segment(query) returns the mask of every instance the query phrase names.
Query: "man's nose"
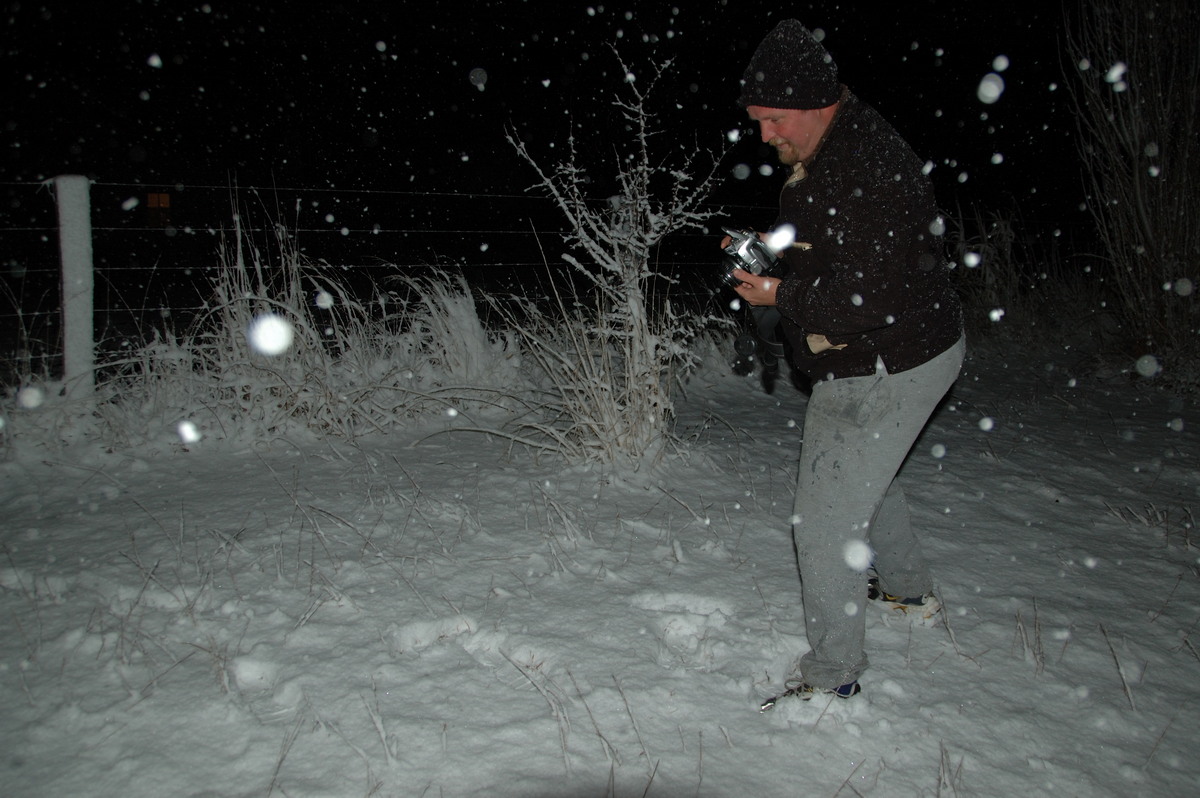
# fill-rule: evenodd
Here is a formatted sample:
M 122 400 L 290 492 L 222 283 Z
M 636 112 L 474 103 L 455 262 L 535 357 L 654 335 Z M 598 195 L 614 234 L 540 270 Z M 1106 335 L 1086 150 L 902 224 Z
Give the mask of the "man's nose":
M 767 124 L 760 124 L 761 141 L 765 144 L 769 143 L 774 137 L 774 131 Z

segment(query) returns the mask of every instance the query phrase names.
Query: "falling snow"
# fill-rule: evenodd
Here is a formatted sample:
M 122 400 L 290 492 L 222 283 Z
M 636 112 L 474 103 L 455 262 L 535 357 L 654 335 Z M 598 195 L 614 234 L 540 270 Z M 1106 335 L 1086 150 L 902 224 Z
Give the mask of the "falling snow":
M 571 468 L 471 430 L 470 413 L 450 406 L 404 433 L 345 441 L 282 435 L 268 418 L 245 418 L 247 432 L 226 431 L 203 405 L 133 422 L 156 430 L 142 446 L 101 446 L 61 424 L 62 391 L 24 386 L 0 420 L 4 557 L 0 562 L 0 691 L 4 795 L 191 796 L 270 795 L 762 795 L 967 795 L 1188 795 L 1200 778 L 1188 710 L 1198 702 L 1200 584 L 1192 508 L 1200 501 L 1196 402 L 1159 392 L 1163 361 L 1134 351 L 1117 374 L 1100 374 L 1068 349 L 1046 364 L 1030 353 L 973 352 L 959 383 L 904 466 L 909 499 L 947 609 L 946 624 L 926 630 L 868 605 L 868 655 L 862 696 L 756 711 L 807 647 L 789 523 L 805 396 L 782 379 L 772 394 L 714 361 L 693 380 L 679 406 L 680 458 L 649 475 Z M 10 151 L 25 180 L 60 167 L 91 171 L 103 155 L 109 179 L 149 185 L 194 182 L 177 164 L 200 163 L 222 182 L 234 167 L 308 186 L 348 180 L 356 168 L 395 186 L 439 191 L 494 178 L 506 192 L 516 184 L 484 132 L 491 126 L 540 124 L 544 116 L 514 112 L 516 97 L 583 121 L 584 70 L 605 68 L 578 43 L 701 41 L 704 70 L 676 110 L 707 104 L 695 141 L 722 140 L 737 153 L 723 168 L 759 204 L 775 171 L 725 95 L 730 29 L 683 31 L 681 8 L 648 23 L 643 13 L 596 4 L 577 15 L 598 28 L 561 41 L 531 33 L 520 19 L 434 30 L 459 61 L 376 22 L 353 21 L 354 53 L 371 61 L 341 70 L 320 59 L 349 45 L 334 33 L 308 54 L 273 26 L 237 24 L 232 12 L 200 4 L 178 20 L 190 41 L 146 41 L 150 26 L 94 62 L 104 92 L 62 70 L 61 14 L 26 54 L 18 91 L 31 107 L 63 102 L 59 125 L 14 124 Z M 960 46 L 957 32 L 940 46 L 902 40 L 906 55 L 947 61 L 938 75 L 967 81 L 961 108 L 928 86 L 896 106 L 904 129 L 931 136 L 924 172 L 966 195 L 993 173 L 1035 191 L 1070 182 L 1030 158 L 1059 167 L 1067 129 L 1027 58 Z M 284 316 L 264 314 L 245 333 L 261 364 L 297 345 L 297 332 Z M 1128 64 L 1079 61 L 1078 70 L 1101 70 L 1112 93 L 1128 91 Z M 871 549 L 859 542 L 842 551 L 847 567 L 867 569 Z M 884 74 L 888 31 L 860 74 Z M 1190 298 L 1195 278 L 1179 274 L 1160 289 Z M 348 239 L 350 213 L 313 215 Z M 260 52 L 284 68 L 250 81 Z M 420 89 L 404 95 L 396 66 L 407 63 Z M 142 202 L 124 189 L 114 204 L 132 218 Z M 438 124 L 456 132 L 434 146 L 419 137 Z M 1162 152 L 1146 143 L 1147 173 L 1160 176 Z M 40 134 L 56 141 L 46 165 L 33 152 Z M 845 28 L 830 27 L 830 45 L 849 54 Z M 363 130 L 387 131 L 387 146 L 364 145 Z M 1019 113 L 1038 120 L 1035 132 L 1004 123 Z M 999 331 L 1012 320 L 997 306 L 985 315 Z M 334 309 L 333 293 L 314 290 L 316 308 Z M 1011 103 L 1038 90 L 1036 114 Z M 308 134 L 333 117 L 332 141 Z M 963 253 L 966 268 L 987 266 L 979 252 Z M 329 171 L 292 171 L 303 160 Z M 126 153 L 150 149 L 148 166 Z M 230 391 L 266 390 L 231 380 Z
M 998 74 L 993 72 L 986 75 L 982 78 L 977 90 L 977 95 L 980 102 L 987 104 L 993 104 L 998 102 L 1005 89 L 1005 80 Z
M 292 345 L 294 334 L 293 326 L 284 318 L 275 314 L 264 314 L 253 321 L 247 332 L 248 341 L 254 350 L 263 354 L 272 356 L 284 353 Z

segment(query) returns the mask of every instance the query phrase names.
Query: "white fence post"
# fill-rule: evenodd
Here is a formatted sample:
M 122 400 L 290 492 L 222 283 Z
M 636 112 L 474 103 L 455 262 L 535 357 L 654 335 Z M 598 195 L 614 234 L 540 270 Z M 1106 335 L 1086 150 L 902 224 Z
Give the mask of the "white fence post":
M 90 181 L 85 176 L 65 175 L 54 178 L 58 210 L 61 263 L 63 354 L 64 385 L 68 396 L 83 397 L 91 395 L 95 390 L 94 287 L 92 233 L 90 214 Z

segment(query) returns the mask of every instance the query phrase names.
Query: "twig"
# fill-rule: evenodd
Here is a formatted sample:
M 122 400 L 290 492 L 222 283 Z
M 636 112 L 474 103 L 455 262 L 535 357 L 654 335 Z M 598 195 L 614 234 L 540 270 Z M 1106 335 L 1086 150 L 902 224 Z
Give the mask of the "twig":
M 141 697 L 130 707 L 135 706 L 151 694 L 152 688 L 156 686 L 159 680 L 177 667 L 185 662 L 194 655 L 197 651 L 192 651 L 175 662 L 159 673 L 152 677 L 150 681 L 139 691 Z
M 618 679 L 614 674 L 612 678 L 622 698 L 637 738 L 641 747 L 643 754 L 646 758 L 648 764 L 650 760 L 650 756 L 644 740 L 631 709 L 628 699 Z M 655 772 L 657 769 L 657 761 L 654 767 Z M 651 775 L 651 782 L 653 779 L 653 772 Z
M 293 626 L 291 631 L 294 632 L 306 624 L 327 601 L 326 597 L 322 596 L 313 600 L 308 608 L 300 617 Z
M 1035 664 L 1035 675 L 1041 675 L 1044 669 L 1045 658 L 1041 632 L 1040 618 L 1038 612 L 1036 599 L 1034 599 L 1034 616 L 1033 639 L 1030 640 L 1029 632 L 1026 628 L 1020 610 L 1016 614 L 1017 626 L 1017 638 L 1021 644 L 1023 653 L 1032 656 Z
M 659 765 L 659 761 L 656 761 L 650 775 L 646 786 L 642 794 L 642 798 L 647 796 L 655 778 Z
M 940 753 L 938 785 L 936 795 L 940 797 L 942 786 L 949 787 L 954 794 L 958 796 L 958 788 L 964 759 L 960 758 L 958 765 L 954 769 L 952 774 L 950 770 L 950 755 L 943 741 L 939 743 Z
M 102 469 L 85 466 L 59 461 L 46 460 L 42 460 L 43 464 L 51 466 L 73 468 L 90 472 L 94 476 L 100 476 L 106 479 L 122 490 L 127 490 L 125 485 Z M 91 478 L 90 477 L 82 483 L 80 487 L 87 485 Z
M 300 728 L 304 720 L 304 713 L 300 713 L 295 723 L 282 742 L 280 752 L 268 790 L 267 797 L 268 798 L 272 795 L 277 785 L 281 769 L 286 759 L 291 748 L 299 734 Z
M 570 775 L 571 767 L 568 751 L 568 741 L 570 730 L 569 718 L 558 695 L 553 694 L 535 680 L 525 667 L 516 662 L 509 654 L 501 649 L 498 649 L 502 656 L 519 671 L 542 696 L 549 706 L 558 726 L 565 769 Z
M 323 725 L 342 739 L 342 741 L 356 753 L 366 764 L 367 770 L 368 783 L 372 782 L 371 758 L 365 751 L 350 740 L 337 724 L 325 722 Z
M 1183 642 L 1196 659 L 1200 662 L 1200 652 L 1198 652 L 1189 639 L 1185 638 Z
M 813 724 L 812 729 L 815 731 L 817 727 L 832 705 L 834 701 L 839 700 L 836 695 L 830 695 L 829 699 Z
M 1136 707 L 1131 690 L 1124 674 L 1123 669 L 1111 640 L 1104 625 L 1101 623 L 1099 627 L 1107 643 L 1117 669 L 1123 688 L 1124 692 L 1131 707 L 1136 711 Z
M 381 712 L 378 706 L 378 697 L 377 688 L 373 677 L 372 680 L 372 688 L 375 695 L 375 706 L 373 707 L 369 704 L 364 696 L 359 695 L 371 719 L 373 725 L 380 739 L 385 755 L 385 761 L 389 768 L 393 766 L 394 760 L 388 740 L 388 735 L 384 726 Z
M 698 513 L 692 508 L 671 492 L 660 486 L 657 488 L 666 496 L 674 501 L 690 513 L 695 520 L 703 526 L 709 526 L 712 520 L 707 516 L 703 516 Z
M 1175 584 L 1161 607 L 1151 616 L 1150 621 L 1152 623 L 1156 621 L 1158 617 L 1162 614 L 1173 597 L 1183 578 L 1183 574 L 1181 572 L 1178 576 Z
M 1158 748 L 1174 721 L 1179 716 L 1177 712 L 1167 723 L 1162 732 L 1157 738 L 1144 763 L 1143 768 L 1148 767 Z
M 1073 625 L 1067 628 L 1064 638 L 1063 646 L 1058 657 L 1057 663 L 1060 664 L 1065 656 L 1065 653 L 1072 639 L 1074 629 Z
M 596 719 L 584 697 L 576 680 L 568 667 L 567 673 L 593 725 L 595 731 L 602 744 L 602 749 L 606 757 L 612 762 L 619 765 L 620 761 L 616 750 L 607 739 L 600 730 Z
M 836 798 L 849 783 L 854 774 L 860 769 L 865 762 L 865 758 L 855 766 L 833 795 L 832 798 Z
M 1045 655 L 1039 609 L 1036 598 L 1033 599 L 1034 615 L 1034 657 L 1036 665 L 1035 675 L 1041 675 L 1044 670 L 1045 664 Z
M 405 583 L 426 609 L 432 617 L 436 619 L 440 617 L 416 587 L 385 554 L 372 539 L 365 536 L 361 531 L 354 527 L 353 529 L 363 542 L 365 547 L 372 549 L 378 560 L 394 572 L 399 579 Z

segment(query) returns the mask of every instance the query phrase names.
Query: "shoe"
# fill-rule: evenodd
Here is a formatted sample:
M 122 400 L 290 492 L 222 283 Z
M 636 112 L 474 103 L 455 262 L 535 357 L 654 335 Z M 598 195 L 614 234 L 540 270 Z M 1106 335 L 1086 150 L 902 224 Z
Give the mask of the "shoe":
M 872 576 L 868 581 L 868 599 L 889 606 L 892 610 L 900 612 L 926 623 L 934 621 L 943 608 L 940 601 L 932 592 L 915 597 L 900 597 L 882 591 L 879 586 L 878 578 Z
M 818 688 L 803 682 L 787 689 L 782 693 L 766 700 L 760 706 L 760 712 L 765 712 L 771 709 L 781 700 L 788 698 L 797 698 L 804 701 L 808 701 L 818 695 L 829 695 L 844 699 L 848 699 L 860 693 L 862 688 L 856 680 L 836 688 Z

